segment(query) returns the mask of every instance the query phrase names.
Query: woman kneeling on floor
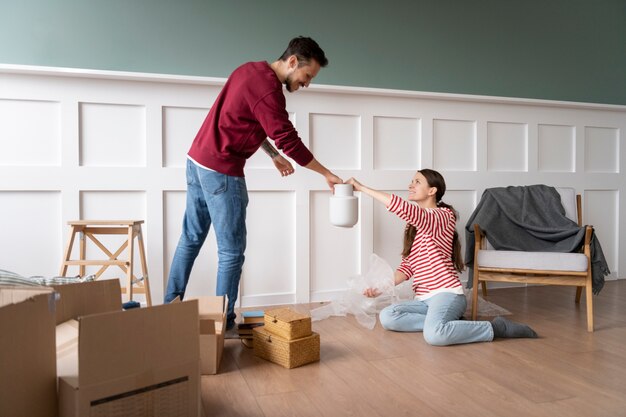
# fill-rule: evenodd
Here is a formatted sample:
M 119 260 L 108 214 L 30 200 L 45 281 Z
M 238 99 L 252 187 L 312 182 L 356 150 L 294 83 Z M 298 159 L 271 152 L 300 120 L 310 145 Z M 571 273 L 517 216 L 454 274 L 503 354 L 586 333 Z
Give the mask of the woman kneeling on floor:
M 431 345 L 442 346 L 466 343 L 491 341 L 495 338 L 536 338 L 537 334 L 528 326 L 499 317 L 491 321 L 472 321 L 460 320 L 466 309 L 466 298 L 457 273 L 464 269 L 458 235 L 455 229 L 456 215 L 453 207 L 441 201 L 446 189 L 444 178 L 436 171 L 428 169 L 418 170 L 408 187 L 408 200 L 418 204 L 412 204 L 394 195 L 372 189 L 352 178 L 347 181 L 358 191 L 365 193 L 384 204 L 388 210 L 407 222 L 404 239 L 404 246 L 401 263 L 394 275 L 395 286 L 411 278 L 415 296 L 413 300 L 391 305 L 382 310 L 379 317 L 383 327 L 388 330 L 403 332 L 423 332 L 425 341 Z M 367 288 L 364 293 L 367 297 L 377 297 L 380 293 L 376 288 Z

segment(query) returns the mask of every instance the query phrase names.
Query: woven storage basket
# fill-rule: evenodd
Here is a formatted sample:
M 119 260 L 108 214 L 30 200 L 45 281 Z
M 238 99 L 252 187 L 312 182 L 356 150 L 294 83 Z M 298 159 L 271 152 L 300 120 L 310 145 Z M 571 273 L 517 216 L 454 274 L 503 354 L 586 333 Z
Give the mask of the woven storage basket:
M 256 356 L 270 361 L 289 369 L 320 360 L 320 335 L 314 332 L 309 336 L 292 340 L 287 340 L 271 333 L 262 327 L 254 328 L 254 352 Z
M 282 309 L 277 309 L 266 311 L 264 317 L 264 324 L 267 331 L 288 340 L 297 339 L 311 335 L 312 331 L 311 324 L 311 317 L 294 311 L 288 308 L 280 308 Z

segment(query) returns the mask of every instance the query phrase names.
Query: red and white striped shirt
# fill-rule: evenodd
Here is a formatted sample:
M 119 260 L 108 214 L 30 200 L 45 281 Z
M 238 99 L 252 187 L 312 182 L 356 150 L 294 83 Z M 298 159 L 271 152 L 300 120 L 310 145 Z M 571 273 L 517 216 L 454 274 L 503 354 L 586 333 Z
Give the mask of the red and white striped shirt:
M 408 279 L 413 278 L 412 287 L 416 295 L 416 299 L 424 300 L 440 292 L 450 292 L 463 295 L 463 289 L 452 261 L 453 240 L 456 220 L 454 212 L 448 208 L 420 208 L 417 204 L 412 204 L 393 194 L 387 209 L 405 221 L 416 227 L 417 232 L 409 255 L 403 259 L 397 270 L 406 275 Z

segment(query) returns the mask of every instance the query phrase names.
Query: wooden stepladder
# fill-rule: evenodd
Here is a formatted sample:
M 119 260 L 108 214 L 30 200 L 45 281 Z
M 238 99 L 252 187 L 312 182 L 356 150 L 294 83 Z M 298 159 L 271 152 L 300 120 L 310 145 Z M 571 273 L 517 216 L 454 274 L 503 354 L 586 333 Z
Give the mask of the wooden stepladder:
M 122 288 L 122 293 L 128 293 L 131 301 L 134 294 L 145 294 L 147 305 L 152 306 L 145 252 L 141 225 L 144 220 L 80 220 L 67 222 L 71 228 L 69 240 L 64 256 L 60 271 L 60 276 L 66 276 L 69 266 L 78 266 L 80 275 L 84 277 L 86 266 L 102 266 L 95 275 L 97 280 L 109 266 L 118 266 L 127 276 L 126 288 Z M 115 252 L 111 252 L 95 235 L 124 235 L 128 237 Z M 108 258 L 103 260 L 85 260 L 87 238 L 95 244 Z M 136 237 L 138 242 L 139 258 L 141 264 L 142 278 L 137 278 L 133 273 L 133 266 L 135 261 L 134 248 L 134 241 Z M 79 260 L 70 259 L 76 234 L 79 234 Z M 126 248 L 128 255 L 127 259 L 118 259 Z

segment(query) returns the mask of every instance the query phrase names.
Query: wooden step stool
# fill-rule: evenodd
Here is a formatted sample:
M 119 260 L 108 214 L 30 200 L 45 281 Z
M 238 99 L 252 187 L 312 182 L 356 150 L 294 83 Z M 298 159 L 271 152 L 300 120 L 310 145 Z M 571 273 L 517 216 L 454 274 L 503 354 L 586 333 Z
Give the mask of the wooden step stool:
M 85 276 L 85 266 L 102 266 L 95 275 L 96 280 L 109 266 L 116 265 L 126 274 L 128 279 L 127 286 L 122 289 L 122 293 L 129 293 L 129 299 L 133 300 L 133 293 L 142 293 L 146 295 L 147 306 L 152 306 L 144 245 L 141 226 L 144 220 L 80 220 L 67 222 L 71 227 L 71 233 L 60 270 L 60 276 L 66 276 L 68 267 L 72 265 L 79 266 L 80 276 Z M 114 252 L 109 251 L 94 235 L 127 235 L 127 240 Z M 85 260 L 86 238 L 90 239 L 109 259 L 103 260 Z M 142 274 L 142 278 L 138 279 L 133 275 L 134 255 L 134 241 L 137 237 Z M 75 238 L 78 232 L 80 236 L 79 259 L 74 261 L 70 259 Z M 128 247 L 128 256 L 126 260 L 118 259 L 119 255 Z

